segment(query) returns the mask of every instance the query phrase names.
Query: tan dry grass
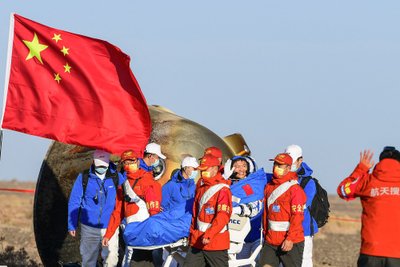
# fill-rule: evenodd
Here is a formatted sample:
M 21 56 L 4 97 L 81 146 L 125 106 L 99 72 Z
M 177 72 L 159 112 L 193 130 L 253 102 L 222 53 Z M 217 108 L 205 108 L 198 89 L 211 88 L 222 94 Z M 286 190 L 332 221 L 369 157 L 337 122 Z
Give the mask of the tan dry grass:
M 330 218 L 328 222 L 315 237 L 314 242 L 314 261 L 315 267 L 331 266 L 332 267 L 355 267 L 356 265 L 360 247 L 360 238 L 361 222 L 360 218 L 361 214 L 361 205 L 359 200 L 347 202 L 332 194 L 329 198 L 331 206 Z
M 8 246 L 13 246 L 17 250 L 24 248 L 32 259 L 37 262 L 41 262 L 38 254 L 34 237 L 33 226 L 33 210 L 34 194 L 19 193 L 0 191 L 0 236 L 2 236 L 6 239 L 2 242 L 2 247 L 0 247 L 2 251 Z M 0 188 L 34 189 L 36 184 L 32 182 L 2 181 L 0 183 Z

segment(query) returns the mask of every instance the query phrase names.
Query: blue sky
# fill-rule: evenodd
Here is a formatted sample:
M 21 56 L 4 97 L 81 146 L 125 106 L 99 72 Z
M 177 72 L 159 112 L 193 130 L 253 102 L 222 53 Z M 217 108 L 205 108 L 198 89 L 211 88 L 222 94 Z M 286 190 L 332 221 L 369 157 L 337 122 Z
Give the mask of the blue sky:
M 369 148 L 376 152 L 375 161 L 384 145 L 400 146 L 399 102 L 400 68 L 400 1 L 252 1 L 248 2 L 238 1 L 70 1 L 66 2 L 13 0 L 3 2 L 0 11 L 0 104 L 3 96 L 9 22 L 9 14 L 13 12 L 50 26 L 77 33 L 106 40 L 116 45 L 132 57 L 131 67 L 149 104 L 158 104 L 169 108 L 178 114 L 200 123 L 222 136 L 237 132 L 243 134 L 259 165 L 271 170 L 271 164 L 267 160 L 294 142 L 303 147 L 305 160 L 314 170 L 314 175 L 331 192 L 335 192 L 337 184 L 349 174 L 358 162 L 360 149 Z M 49 140 L 5 130 L 0 168 L 0 179 L 36 180 L 44 156 L 50 143 Z

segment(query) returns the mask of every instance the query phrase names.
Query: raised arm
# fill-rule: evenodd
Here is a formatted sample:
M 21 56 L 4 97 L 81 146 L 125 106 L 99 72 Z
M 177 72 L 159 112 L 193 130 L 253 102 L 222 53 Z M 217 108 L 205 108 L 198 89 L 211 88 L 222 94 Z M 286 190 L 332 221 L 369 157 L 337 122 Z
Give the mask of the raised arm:
M 374 162 L 372 158 L 374 154 L 369 150 L 365 150 L 360 153 L 360 161 L 353 172 L 338 185 L 337 192 L 342 199 L 349 200 L 355 199 L 356 197 L 361 196 L 361 193 L 367 184 L 369 176 L 369 169 L 374 166 Z

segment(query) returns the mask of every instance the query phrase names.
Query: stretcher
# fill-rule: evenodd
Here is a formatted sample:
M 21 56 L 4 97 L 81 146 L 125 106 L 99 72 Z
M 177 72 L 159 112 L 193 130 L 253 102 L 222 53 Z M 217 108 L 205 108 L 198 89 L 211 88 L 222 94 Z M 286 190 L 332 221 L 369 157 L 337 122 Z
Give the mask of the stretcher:
M 167 258 L 164 261 L 163 266 L 167 267 L 171 266 L 171 265 L 173 261 L 174 260 L 179 263 L 180 266 L 183 266 L 184 261 L 185 257 L 181 254 L 186 252 L 187 251 L 189 243 L 188 242 L 188 238 L 184 237 L 173 243 L 161 245 L 153 246 L 128 246 L 129 250 L 130 249 L 153 250 L 161 248 L 168 254 Z
M 255 267 L 257 257 L 261 250 L 262 246 L 262 231 L 260 228 L 260 241 L 258 245 L 255 250 L 251 253 L 250 257 L 245 259 L 236 259 L 237 255 L 239 254 L 243 247 L 245 238 L 250 231 L 250 219 L 247 217 L 240 217 L 236 214 L 232 214 L 229 225 L 228 226 L 230 234 L 230 249 L 228 250 L 229 260 L 229 267 L 236 267 L 249 265 Z M 180 239 L 175 242 L 168 244 L 153 246 L 129 246 L 130 249 L 153 250 L 157 249 L 162 248 L 164 252 L 168 255 L 164 261 L 163 266 L 166 267 L 170 267 L 174 259 L 182 267 L 184 262 L 186 253 L 188 249 L 188 238 L 186 237 Z

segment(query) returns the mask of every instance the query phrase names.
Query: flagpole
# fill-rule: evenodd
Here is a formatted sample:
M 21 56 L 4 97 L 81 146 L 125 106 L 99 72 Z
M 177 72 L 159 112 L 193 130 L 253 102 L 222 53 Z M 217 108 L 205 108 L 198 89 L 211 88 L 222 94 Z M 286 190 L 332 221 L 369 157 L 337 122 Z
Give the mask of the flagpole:
M 0 158 L 1 160 L 2 143 L 2 139 L 3 135 L 2 130 L 2 125 L 4 117 L 6 101 L 7 99 L 8 88 L 10 75 L 11 62 L 14 33 L 14 14 L 16 13 L 11 13 L 10 16 L 9 36 L 8 43 L 8 48 L 6 65 L 5 78 L 4 94 L 3 98 L 2 115 L 0 121 Z

